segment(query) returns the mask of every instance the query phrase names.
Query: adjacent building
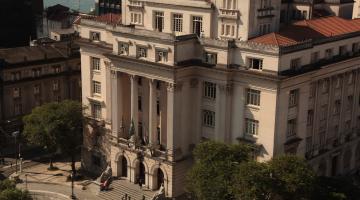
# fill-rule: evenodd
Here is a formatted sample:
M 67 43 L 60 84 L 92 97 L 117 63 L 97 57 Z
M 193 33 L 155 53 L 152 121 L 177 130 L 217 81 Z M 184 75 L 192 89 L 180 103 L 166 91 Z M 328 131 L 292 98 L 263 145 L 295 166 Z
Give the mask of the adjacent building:
M 30 114 L 32 109 L 45 103 L 60 101 L 67 99 L 77 100 L 81 99 L 80 63 L 78 47 L 71 46 L 67 43 L 56 43 L 51 45 L 44 45 L 28 47 L 21 47 L 6 49 L 0 49 L 0 118 L 1 126 L 9 133 L 21 129 L 23 115 Z
M 102 15 L 110 13 L 116 14 L 120 14 L 121 13 L 122 5 L 122 0 L 95 0 L 95 14 L 98 15 Z
M 172 1 L 152 0 L 127 0 L 122 2 L 122 15 L 110 14 L 98 17 L 85 17 L 75 23 L 75 27 L 80 35 L 81 57 L 82 103 L 90 108 L 86 112 L 89 122 L 84 130 L 83 168 L 98 174 L 108 165 L 112 166 L 115 176 L 126 178 L 136 184 L 141 177 L 145 182 L 145 187 L 156 191 L 163 182 L 167 196 L 176 197 L 184 193 L 185 175 L 192 163 L 192 150 L 202 140 L 215 140 L 228 143 L 246 142 L 253 145 L 256 160 L 265 161 L 282 154 L 289 153 L 305 157 L 318 174 L 328 176 L 351 173 L 360 167 L 360 57 L 360 21 L 345 19 L 335 16 L 299 21 L 279 29 L 284 1 L 276 0 L 225 0 L 221 1 L 199 0 L 176 0 Z

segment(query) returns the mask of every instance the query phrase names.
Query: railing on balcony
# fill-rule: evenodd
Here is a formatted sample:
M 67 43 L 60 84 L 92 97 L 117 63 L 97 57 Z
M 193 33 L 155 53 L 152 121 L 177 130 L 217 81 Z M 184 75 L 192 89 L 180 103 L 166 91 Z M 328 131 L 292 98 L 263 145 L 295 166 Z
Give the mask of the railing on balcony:
M 144 6 L 144 2 L 140 1 L 133 0 L 131 1 L 130 2 L 128 6 L 131 8 L 143 8 Z
M 272 7 L 268 7 L 264 8 L 258 9 L 258 18 L 265 18 L 274 17 L 275 15 L 273 13 L 274 8 Z
M 220 8 L 219 10 L 220 14 L 219 12 L 219 17 L 225 18 L 229 18 L 236 19 L 239 17 L 239 12 L 238 10 L 230 9 Z

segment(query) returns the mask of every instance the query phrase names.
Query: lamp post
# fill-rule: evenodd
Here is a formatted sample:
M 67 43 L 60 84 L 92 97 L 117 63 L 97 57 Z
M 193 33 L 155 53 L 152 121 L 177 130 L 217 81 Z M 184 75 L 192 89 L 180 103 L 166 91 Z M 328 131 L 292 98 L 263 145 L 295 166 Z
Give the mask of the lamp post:
M 17 175 L 17 163 L 18 159 L 17 150 L 17 138 L 19 134 L 19 131 L 16 131 L 12 133 L 13 138 L 14 136 L 15 144 L 15 171 Z
M 74 171 L 72 171 L 71 174 L 71 194 L 70 198 L 72 199 L 76 199 L 76 197 L 74 193 Z

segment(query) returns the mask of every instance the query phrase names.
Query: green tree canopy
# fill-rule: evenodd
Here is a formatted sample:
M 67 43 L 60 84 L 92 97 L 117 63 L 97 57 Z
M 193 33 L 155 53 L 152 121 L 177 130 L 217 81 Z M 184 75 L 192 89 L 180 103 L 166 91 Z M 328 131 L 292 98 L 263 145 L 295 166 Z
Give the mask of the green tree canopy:
M 16 184 L 14 182 L 7 179 L 6 180 L 0 181 L 0 200 L 30 200 L 32 199 L 27 191 L 23 191 L 16 188 Z
M 42 146 L 47 149 L 49 153 L 53 153 L 58 150 L 72 158 L 72 167 L 75 171 L 74 158 L 75 154 L 79 151 L 82 143 L 82 127 L 84 119 L 83 116 L 83 108 L 81 103 L 67 100 L 59 103 L 50 103 L 33 109 L 32 113 L 24 117 L 24 137 L 31 143 Z

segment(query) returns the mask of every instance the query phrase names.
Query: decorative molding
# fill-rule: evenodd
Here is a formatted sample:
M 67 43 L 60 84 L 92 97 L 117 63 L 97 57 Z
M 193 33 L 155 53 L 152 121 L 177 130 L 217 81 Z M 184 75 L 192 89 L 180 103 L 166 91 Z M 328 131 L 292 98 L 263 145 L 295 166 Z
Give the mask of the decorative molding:
M 196 78 L 192 78 L 190 81 L 190 87 L 193 88 L 197 88 L 197 87 L 199 84 L 199 80 Z

